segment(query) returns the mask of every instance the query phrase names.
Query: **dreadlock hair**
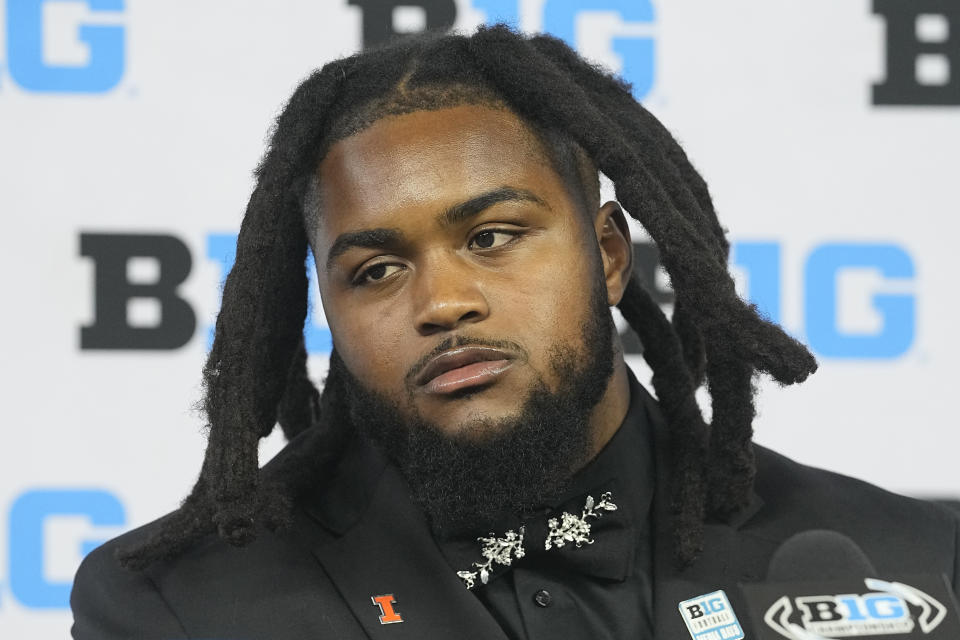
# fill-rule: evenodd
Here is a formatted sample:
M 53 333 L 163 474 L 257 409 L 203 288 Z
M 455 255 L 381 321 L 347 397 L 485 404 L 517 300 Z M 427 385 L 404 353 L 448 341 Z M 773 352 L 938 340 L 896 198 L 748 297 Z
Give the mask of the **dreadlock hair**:
M 729 247 L 704 182 L 668 130 L 633 98 L 626 83 L 584 60 L 563 42 L 547 35 L 525 36 L 499 24 L 479 29 L 473 36 L 424 34 L 326 64 L 299 85 L 275 123 L 269 147 L 255 172 L 256 182 L 238 236 L 236 261 L 225 282 L 213 346 L 203 371 L 208 444 L 199 478 L 180 509 L 166 518 L 151 539 L 119 554 L 124 565 L 135 569 L 174 555 L 213 532 L 234 546 L 253 541 L 260 526 L 273 530 L 289 522 L 292 503 L 301 492 L 327 481 L 350 436 L 342 382 L 332 373 L 320 393 L 308 379 L 302 332 L 307 310 L 306 256 L 313 215 L 320 215 L 311 195 L 319 162 L 332 144 L 389 115 L 468 104 L 492 105 L 509 109 L 528 124 L 567 183 L 595 193 L 598 170 L 612 180 L 619 203 L 644 226 L 658 247 L 677 298 L 669 320 L 634 274 L 618 307 L 643 344 L 661 409 L 669 426 L 671 497 L 676 561 L 681 567 L 694 561 L 701 549 L 705 517 L 730 515 L 747 502 L 755 471 L 752 447 L 753 375 L 765 372 L 782 384 L 799 383 L 817 368 L 809 351 L 739 298 L 727 269 Z M 265 474 L 258 466 L 258 441 L 272 431 L 278 420 L 286 436 L 310 441 Z M 706 384 L 711 399 L 712 419 L 707 425 L 694 394 Z

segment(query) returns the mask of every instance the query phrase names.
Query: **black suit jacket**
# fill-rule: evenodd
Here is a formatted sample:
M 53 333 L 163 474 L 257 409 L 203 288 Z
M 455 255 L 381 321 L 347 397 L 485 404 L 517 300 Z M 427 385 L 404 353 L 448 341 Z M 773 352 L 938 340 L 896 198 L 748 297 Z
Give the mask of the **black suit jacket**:
M 292 527 L 281 533 L 263 532 L 248 548 L 232 548 L 212 536 L 172 561 L 158 563 L 136 573 L 119 568 L 114 550 L 144 538 L 157 526 L 154 522 L 109 542 L 87 556 L 78 571 L 71 599 L 75 620 L 72 633 L 76 640 L 169 640 L 189 638 L 201 640 L 411 639 L 506 639 L 496 622 L 457 577 L 440 552 L 398 472 L 371 449 L 358 445 L 343 461 L 337 479 L 299 504 Z M 756 447 L 758 472 L 750 506 L 727 521 L 707 523 L 703 555 L 692 566 L 680 572 L 672 565 L 664 423 L 654 400 L 637 384 L 632 391 L 641 394 L 656 435 L 657 491 L 654 506 L 654 603 L 656 638 L 673 640 L 690 637 L 676 608 L 680 601 L 724 588 L 749 638 L 751 623 L 737 584 L 763 580 L 772 552 L 789 536 L 808 529 L 831 529 L 853 538 L 881 574 L 945 573 L 956 589 L 960 586 L 960 529 L 956 516 L 942 507 L 895 495 L 847 477 L 803 466 L 764 448 Z M 382 625 L 372 597 L 391 593 L 403 623 Z M 277 458 L 304 446 L 305 439 L 297 438 Z

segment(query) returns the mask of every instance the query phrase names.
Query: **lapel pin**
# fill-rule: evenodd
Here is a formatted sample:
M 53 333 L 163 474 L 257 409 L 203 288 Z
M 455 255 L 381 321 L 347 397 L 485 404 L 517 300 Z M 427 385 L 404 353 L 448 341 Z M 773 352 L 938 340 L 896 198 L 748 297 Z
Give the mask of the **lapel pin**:
M 380 595 L 371 596 L 372 604 L 378 607 L 380 611 L 379 620 L 381 625 L 404 622 L 401 615 L 394 609 L 396 601 L 392 593 Z
M 693 640 L 740 640 L 745 637 L 741 626 L 731 606 L 728 598 L 723 590 L 720 590 L 680 602 L 679 609 Z

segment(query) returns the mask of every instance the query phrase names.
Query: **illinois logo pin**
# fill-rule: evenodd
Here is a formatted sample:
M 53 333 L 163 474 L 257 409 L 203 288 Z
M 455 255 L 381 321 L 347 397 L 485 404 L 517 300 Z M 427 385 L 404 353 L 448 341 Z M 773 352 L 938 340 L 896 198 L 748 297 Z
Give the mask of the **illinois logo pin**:
M 394 605 L 397 604 L 393 594 L 384 594 L 371 596 L 372 605 L 379 607 L 380 614 L 379 617 L 379 622 L 383 625 L 403 622 L 402 616 L 395 610 Z

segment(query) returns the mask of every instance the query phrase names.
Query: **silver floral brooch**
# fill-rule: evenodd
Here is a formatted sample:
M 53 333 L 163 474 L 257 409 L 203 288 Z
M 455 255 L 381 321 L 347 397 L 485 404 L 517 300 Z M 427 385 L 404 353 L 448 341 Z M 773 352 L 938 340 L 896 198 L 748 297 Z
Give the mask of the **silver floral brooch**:
M 482 544 L 481 551 L 484 561 L 476 562 L 471 565 L 479 571 L 458 571 L 457 575 L 463 580 L 467 589 L 471 589 L 475 586 L 478 575 L 482 584 L 487 584 L 493 564 L 507 566 L 511 565 L 513 560 L 521 558 L 526 554 L 523 548 L 524 527 L 520 527 L 518 532 L 511 530 L 507 532 L 503 538 L 496 537 L 491 532 L 490 537 L 481 537 L 477 540 Z
M 562 513 L 560 519 L 552 518 L 547 521 L 549 529 L 544 545 L 545 551 L 562 547 L 568 543 L 572 543 L 578 548 L 585 544 L 593 544 L 590 519 L 598 519 L 607 511 L 616 511 L 618 507 L 612 501 L 611 492 L 604 492 L 597 503 L 592 496 L 587 496 L 584 506 L 579 516 L 566 512 Z M 487 584 L 494 565 L 509 566 L 515 561 L 525 556 L 523 545 L 525 529 L 521 526 L 518 531 L 510 530 L 502 537 L 497 537 L 492 533 L 487 537 L 480 537 L 482 562 L 475 562 L 472 566 L 473 570 L 458 571 L 457 574 L 463 581 L 467 589 L 474 589 L 478 578 L 482 584 Z
M 572 541 L 578 549 L 584 544 L 593 544 L 595 540 L 591 538 L 591 525 L 587 519 L 599 519 L 605 511 L 614 511 L 618 508 L 611 500 L 611 492 L 605 492 L 600 497 L 600 501 L 595 503 L 593 496 L 587 496 L 584 507 L 579 517 L 563 511 L 560 520 L 553 518 L 548 520 L 549 531 L 545 543 L 545 549 L 549 550 L 554 547 L 559 548 Z

